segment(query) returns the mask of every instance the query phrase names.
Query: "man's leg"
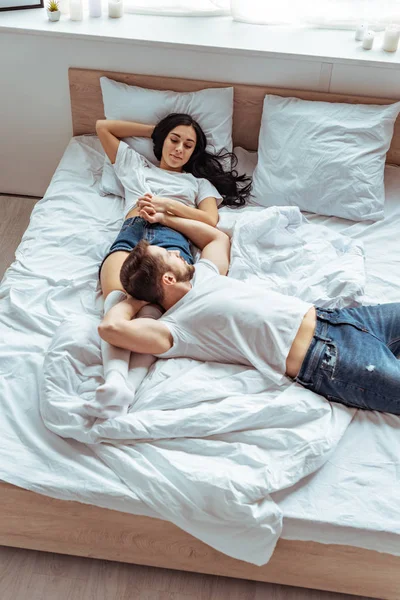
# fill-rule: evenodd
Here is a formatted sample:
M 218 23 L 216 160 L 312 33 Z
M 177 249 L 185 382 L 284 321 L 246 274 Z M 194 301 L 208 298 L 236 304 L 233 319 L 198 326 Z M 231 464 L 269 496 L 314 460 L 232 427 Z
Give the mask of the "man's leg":
M 356 308 L 344 309 L 337 311 L 342 315 L 347 315 L 365 327 L 371 333 L 387 345 L 387 346 L 397 358 L 400 358 L 400 302 L 394 303 L 387 303 L 374 306 L 364 306 Z
M 356 309 L 357 313 L 352 309 L 334 312 L 327 328 L 325 346 L 318 368 L 318 372 L 312 377 L 315 382 L 314 390 L 330 400 L 341 402 L 353 407 L 392 413 L 400 415 L 400 363 L 392 350 L 399 350 L 399 320 L 398 315 L 400 304 L 377 307 L 361 307 L 367 310 Z M 384 335 L 384 339 L 378 338 L 377 333 Z M 352 319 L 348 318 L 350 310 Z

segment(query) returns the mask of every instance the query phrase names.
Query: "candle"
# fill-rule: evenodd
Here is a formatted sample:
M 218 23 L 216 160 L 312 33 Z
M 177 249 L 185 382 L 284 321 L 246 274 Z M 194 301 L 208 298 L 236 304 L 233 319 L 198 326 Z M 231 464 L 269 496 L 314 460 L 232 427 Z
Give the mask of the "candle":
M 109 17 L 115 18 L 122 17 L 123 13 L 123 0 L 109 0 L 108 7 L 108 11 Z
M 100 17 L 102 13 L 102 5 L 101 0 L 89 0 L 89 16 L 92 17 Z
M 83 11 L 82 0 L 70 0 L 70 19 L 74 21 L 78 21 L 82 20 L 83 16 Z
M 384 51 L 391 52 L 395 52 L 398 47 L 400 36 L 400 27 L 397 25 L 389 25 L 385 30 L 383 43 L 382 47 Z
M 373 45 L 374 39 L 374 32 L 372 31 L 367 31 L 364 35 L 364 37 L 362 43 L 362 47 L 367 50 L 371 49 Z
M 69 14 L 69 0 L 59 0 L 58 3 L 60 12 L 65 15 Z
M 355 35 L 355 40 L 360 41 L 362 41 L 364 37 L 364 35 L 368 30 L 368 24 L 366 23 L 362 24 L 361 24 L 357 27 Z

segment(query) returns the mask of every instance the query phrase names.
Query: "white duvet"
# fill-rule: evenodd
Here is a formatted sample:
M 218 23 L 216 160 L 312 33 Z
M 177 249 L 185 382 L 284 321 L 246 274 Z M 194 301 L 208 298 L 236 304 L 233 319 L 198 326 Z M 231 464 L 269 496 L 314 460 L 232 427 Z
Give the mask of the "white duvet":
M 269 494 L 288 488 L 320 467 L 329 457 L 351 421 L 354 411 L 340 405 L 335 405 L 288 380 L 280 388 L 272 388 L 256 370 L 241 366 L 199 362 L 189 359 L 158 360 L 141 386 L 128 415 L 106 420 L 94 419 L 85 415 L 84 404 L 92 399 L 96 388 L 102 381 L 102 368 L 97 327 L 99 320 L 99 295 L 93 291 L 93 272 L 89 267 L 98 252 L 90 243 L 83 243 L 82 273 L 92 282 L 56 331 L 45 358 L 41 399 L 41 415 L 47 427 L 60 436 L 86 443 L 152 511 L 226 554 L 259 565 L 269 560 L 282 529 L 282 513 Z M 231 276 L 291 294 L 325 307 L 356 305 L 363 294 L 365 279 L 363 246 L 322 226 L 308 223 L 294 206 L 246 212 L 237 219 L 233 230 Z M 229 225 L 222 217 L 221 228 L 230 229 Z M 74 280 L 70 287 L 81 284 Z

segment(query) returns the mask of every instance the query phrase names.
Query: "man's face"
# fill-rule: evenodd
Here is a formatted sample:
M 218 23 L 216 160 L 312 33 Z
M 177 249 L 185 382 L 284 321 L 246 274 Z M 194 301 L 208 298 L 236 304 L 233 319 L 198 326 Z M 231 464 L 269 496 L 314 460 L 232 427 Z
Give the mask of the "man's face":
M 172 272 L 175 277 L 177 283 L 189 281 L 192 279 L 195 270 L 193 265 L 188 264 L 181 256 L 179 250 L 169 250 L 153 245 L 149 246 L 147 251 L 154 256 L 161 257 L 164 261 L 170 272 Z

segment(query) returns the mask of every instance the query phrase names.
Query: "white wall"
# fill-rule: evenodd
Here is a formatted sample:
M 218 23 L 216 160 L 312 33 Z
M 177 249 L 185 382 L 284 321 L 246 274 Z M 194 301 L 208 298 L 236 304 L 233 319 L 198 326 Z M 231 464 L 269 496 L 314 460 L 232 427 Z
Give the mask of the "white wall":
M 400 97 L 400 70 L 359 66 L 331 65 L 326 62 L 274 59 L 256 56 L 204 51 L 192 51 L 124 42 L 95 41 L 72 38 L 9 33 L 3 32 L 0 37 L 0 192 L 42 196 L 72 134 L 68 80 L 68 67 L 95 68 L 126 72 L 194 78 L 209 80 L 258 84 L 295 88 L 391 97 Z

